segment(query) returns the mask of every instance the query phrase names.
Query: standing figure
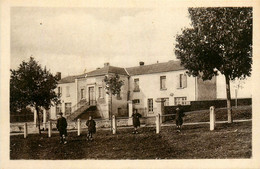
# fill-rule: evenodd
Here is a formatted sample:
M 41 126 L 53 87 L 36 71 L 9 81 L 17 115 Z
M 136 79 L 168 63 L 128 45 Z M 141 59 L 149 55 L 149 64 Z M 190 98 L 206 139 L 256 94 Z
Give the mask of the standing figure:
M 183 118 L 184 117 L 184 113 L 181 107 L 181 105 L 177 105 L 179 106 L 176 108 L 176 112 L 175 121 L 176 119 L 177 132 L 180 132 L 182 127 L 183 121 L 182 117 Z
M 136 110 L 135 108 L 132 116 L 133 120 L 133 124 L 134 128 L 133 134 L 137 134 L 138 133 L 137 128 L 140 127 L 140 122 L 139 118 L 140 118 L 143 116 L 137 112 L 137 108 Z
M 87 140 L 88 140 L 92 141 L 93 139 L 93 134 L 97 133 L 96 132 L 96 123 L 92 118 L 92 116 L 89 116 L 89 118 L 86 123 L 86 124 L 88 128 Z
M 58 118 L 56 126 L 59 132 L 60 136 L 60 142 L 62 145 L 62 143 L 66 144 L 67 142 L 66 138 L 67 136 L 67 120 L 62 116 L 62 112 L 59 113 L 59 118 Z

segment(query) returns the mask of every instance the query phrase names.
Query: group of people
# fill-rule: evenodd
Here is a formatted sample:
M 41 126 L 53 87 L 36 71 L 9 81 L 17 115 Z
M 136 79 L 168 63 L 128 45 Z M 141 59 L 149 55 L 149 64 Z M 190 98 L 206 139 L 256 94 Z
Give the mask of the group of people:
M 67 122 L 66 120 L 62 115 L 61 111 L 59 114 L 59 117 L 57 121 L 57 126 L 56 126 L 59 132 L 60 136 L 60 143 L 62 144 L 66 144 L 67 142 L 66 138 L 67 136 Z M 93 134 L 97 133 L 96 132 L 96 123 L 93 119 L 92 116 L 89 116 L 89 118 L 86 123 L 86 125 L 88 128 L 87 140 L 93 141 Z M 177 128 L 177 132 L 180 132 L 182 127 L 184 114 L 183 110 L 182 110 L 180 105 L 179 104 L 175 111 L 175 120 Z M 140 126 L 140 119 L 142 116 L 141 114 L 137 112 L 137 108 L 136 110 L 135 108 L 132 116 L 134 129 L 133 134 L 138 134 L 138 132 L 137 130 Z
M 60 136 L 60 143 L 63 144 L 67 144 L 67 139 L 66 141 L 67 133 L 67 122 L 66 117 L 65 119 L 62 115 L 62 112 L 60 112 L 59 115 L 59 117 L 57 121 L 57 125 L 56 126 L 59 132 Z M 97 133 L 96 132 L 96 123 L 93 119 L 92 116 L 89 116 L 89 118 L 86 123 L 86 125 L 88 128 L 87 140 L 93 141 L 93 134 Z

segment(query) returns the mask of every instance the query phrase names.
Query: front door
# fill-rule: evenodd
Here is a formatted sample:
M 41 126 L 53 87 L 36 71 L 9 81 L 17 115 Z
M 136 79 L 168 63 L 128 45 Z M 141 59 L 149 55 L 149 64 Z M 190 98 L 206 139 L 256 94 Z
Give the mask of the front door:
M 95 96 L 94 93 L 95 95 L 94 91 L 94 87 L 89 87 L 89 104 L 91 105 L 95 104 Z

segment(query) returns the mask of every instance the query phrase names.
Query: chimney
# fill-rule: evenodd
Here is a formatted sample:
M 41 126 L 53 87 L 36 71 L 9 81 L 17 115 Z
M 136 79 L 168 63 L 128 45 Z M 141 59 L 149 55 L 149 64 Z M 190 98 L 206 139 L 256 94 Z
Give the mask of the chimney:
M 61 78 L 61 72 L 57 72 L 56 75 L 59 81 Z
M 142 62 L 141 60 L 139 63 L 140 66 L 143 66 L 144 64 L 143 60 Z
M 104 67 L 106 67 L 110 65 L 109 62 L 105 62 L 107 63 L 104 63 Z

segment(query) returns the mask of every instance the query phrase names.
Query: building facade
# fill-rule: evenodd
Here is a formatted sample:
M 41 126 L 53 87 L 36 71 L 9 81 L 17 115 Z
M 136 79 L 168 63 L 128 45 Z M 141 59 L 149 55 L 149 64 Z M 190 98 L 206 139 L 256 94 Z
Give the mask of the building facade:
M 63 112 L 67 118 L 75 119 L 85 113 L 92 112 L 96 118 L 109 118 L 111 115 L 111 104 L 113 115 L 122 116 L 128 116 L 128 104 L 131 103 L 133 108 L 138 109 L 143 116 L 154 116 L 156 111 L 155 101 L 158 99 L 163 99 L 165 105 L 189 104 L 190 101 L 203 100 L 211 100 L 217 98 L 217 94 L 216 77 L 207 81 L 203 81 L 196 77 L 188 76 L 185 69 L 181 66 L 179 61 L 168 61 L 170 62 L 159 63 L 148 65 L 144 65 L 144 63 L 140 62 L 139 66 L 127 68 L 114 67 L 109 65 L 109 63 L 105 63 L 103 68 L 99 68 L 90 72 L 75 76 L 70 76 L 60 79 L 56 92 L 60 94 L 61 104 L 52 107 L 50 113 L 50 118 L 54 120 L 59 112 Z M 110 97 L 105 90 L 105 84 L 104 80 L 105 76 L 112 76 L 116 74 L 119 75 L 124 84 L 121 89 L 120 95 Z M 91 107 L 96 107 L 93 109 L 89 108 Z

